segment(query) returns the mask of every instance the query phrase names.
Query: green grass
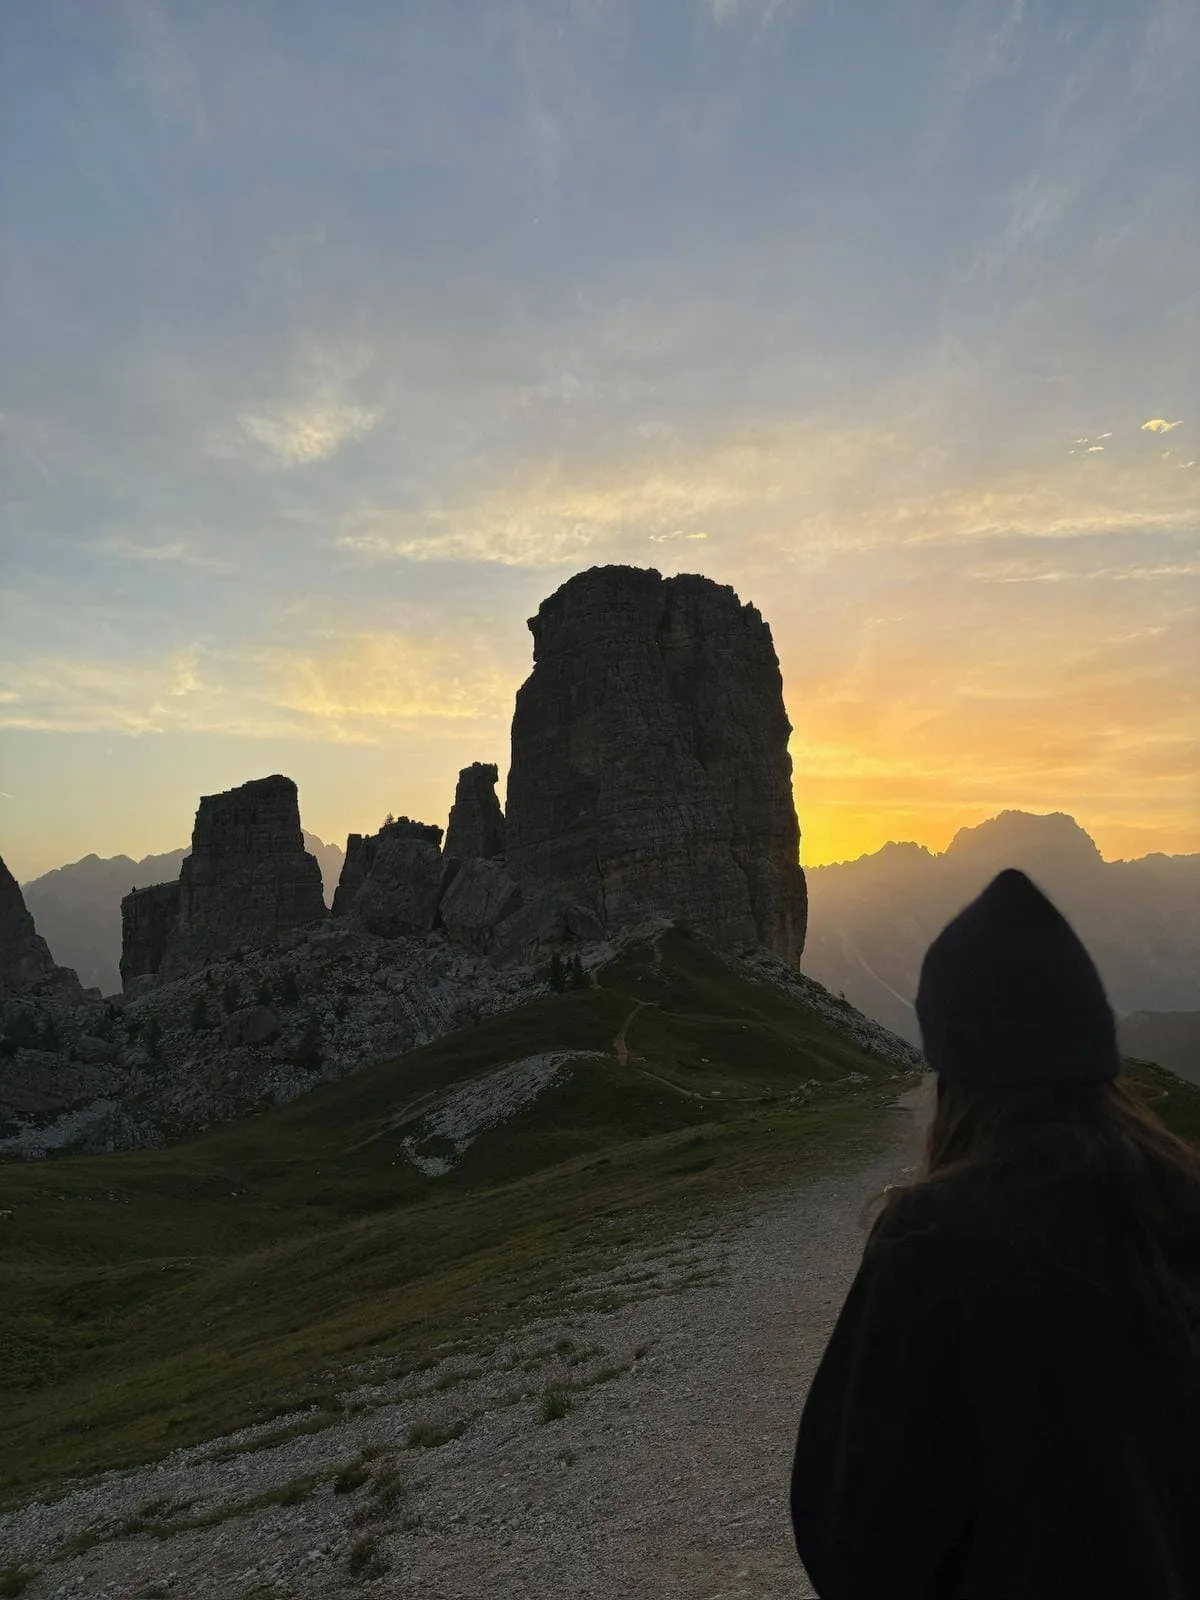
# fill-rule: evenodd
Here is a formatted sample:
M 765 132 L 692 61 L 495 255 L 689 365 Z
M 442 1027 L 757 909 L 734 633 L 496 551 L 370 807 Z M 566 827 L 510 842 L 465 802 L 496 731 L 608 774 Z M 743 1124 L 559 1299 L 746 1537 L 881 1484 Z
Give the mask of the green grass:
M 677 933 L 663 938 L 660 969 L 645 948 L 627 953 L 603 972 L 598 986 L 541 1000 L 316 1091 L 298 1101 L 161 1150 L 0 1166 L 0 1314 L 0 1488 L 10 1503 L 58 1490 L 65 1478 L 137 1463 L 253 1423 L 264 1430 L 244 1448 L 262 1448 L 324 1427 L 341 1417 L 350 1364 L 378 1361 L 382 1377 L 423 1371 L 450 1340 L 465 1371 L 535 1309 L 542 1315 L 577 1277 L 740 1203 L 762 1189 L 860 1163 L 888 1136 L 894 1073 L 794 1000 L 733 971 L 697 942 Z M 508 1124 L 484 1133 L 447 1177 L 427 1179 L 406 1158 L 396 1120 L 412 1102 L 532 1053 L 561 1048 L 593 1051 Z M 1155 1067 L 1132 1069 L 1172 1122 L 1200 1137 L 1200 1094 Z M 610 1047 L 638 1000 L 647 1002 L 627 1028 L 628 1063 L 617 1062 Z M 611 1289 L 614 1304 L 638 1291 L 633 1284 Z
M 735 974 L 697 942 L 669 934 L 657 977 L 647 951 L 628 955 L 603 974 L 600 986 L 538 1001 L 265 1113 L 163 1150 L 0 1166 L 0 1295 L 0 1400 L 3 1410 L 0 1486 L 10 1497 L 51 1490 L 65 1477 L 140 1462 L 247 1424 L 280 1421 L 250 1449 L 325 1427 L 340 1415 L 338 1368 L 378 1356 L 415 1371 L 438 1345 L 467 1334 L 483 1344 L 523 1319 L 530 1296 L 552 1294 L 612 1256 L 629 1239 L 649 1240 L 765 1186 L 857 1159 L 883 1136 L 891 1072 L 788 998 Z M 412 1102 L 526 1055 L 559 1047 L 599 1052 L 562 1077 L 511 1123 L 483 1134 L 449 1176 L 430 1180 L 407 1160 L 395 1120 Z M 702 1026 L 712 1028 L 726 1100 L 685 1095 Z M 836 1084 L 806 1102 L 756 1098 L 807 1080 L 839 1078 L 863 1072 L 866 1084 Z M 629 1063 L 605 1055 L 638 999 L 652 1000 L 628 1028 Z

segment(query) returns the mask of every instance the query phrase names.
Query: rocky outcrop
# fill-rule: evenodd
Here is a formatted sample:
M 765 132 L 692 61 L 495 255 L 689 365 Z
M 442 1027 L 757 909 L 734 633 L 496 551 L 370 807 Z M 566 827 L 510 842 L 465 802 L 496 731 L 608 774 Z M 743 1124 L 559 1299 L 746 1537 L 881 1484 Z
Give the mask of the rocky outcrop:
M 803 950 L 807 905 L 787 746 L 790 731 L 770 629 L 754 607 L 742 604 L 733 590 L 696 575 L 665 578 L 651 570 L 606 566 L 579 574 L 543 603 L 529 625 L 534 639 L 534 669 L 516 697 L 505 822 L 506 867 L 530 900 L 555 897 L 588 909 L 605 929 L 616 929 L 657 914 L 680 920 L 727 947 L 761 947 L 794 962 Z
M 448 858 L 463 861 L 478 859 L 487 860 L 503 854 L 505 846 L 504 817 L 496 791 L 498 770 L 495 764 L 475 763 L 460 772 L 445 839 L 445 853 Z
M 433 931 L 448 870 L 437 842 L 413 833 L 401 834 L 390 833 L 378 841 L 370 867 L 355 896 L 350 913 L 357 924 L 368 932 L 384 938 L 421 938 Z M 440 828 L 432 830 L 440 839 Z
M 332 913 L 335 917 L 347 916 L 354 910 L 360 893 L 381 854 L 391 854 L 391 863 L 384 868 L 384 878 L 393 878 L 406 852 L 391 849 L 404 842 L 429 846 L 440 857 L 442 833 L 440 827 L 401 817 L 386 822 L 376 834 L 366 836 L 355 833 L 349 834 L 341 875 L 333 898 Z M 413 859 L 428 858 L 428 851 L 412 851 Z
M 72 970 L 57 965 L 45 940 L 37 933 L 33 918 L 27 909 L 19 885 L 0 858 L 0 997 L 55 992 L 65 996 L 83 993 L 77 976 Z
M 164 979 L 179 977 L 240 950 L 265 947 L 287 931 L 320 922 L 326 916 L 320 865 L 303 847 L 296 783 L 280 774 L 202 798 L 195 818 L 190 855 L 182 863 L 178 883 L 135 892 L 122 902 L 123 944 L 121 969 L 124 985 L 152 973 Z
M 521 905 L 521 889 L 497 861 L 478 858 L 462 862 L 454 873 L 442 897 L 439 908 L 439 920 L 448 938 L 463 948 L 477 954 L 490 953 L 496 928 L 513 916 Z
M 121 901 L 122 935 L 122 951 L 119 970 L 123 988 L 127 989 L 135 978 L 157 974 L 161 968 L 168 944 L 178 927 L 181 892 L 178 880 L 134 890 Z

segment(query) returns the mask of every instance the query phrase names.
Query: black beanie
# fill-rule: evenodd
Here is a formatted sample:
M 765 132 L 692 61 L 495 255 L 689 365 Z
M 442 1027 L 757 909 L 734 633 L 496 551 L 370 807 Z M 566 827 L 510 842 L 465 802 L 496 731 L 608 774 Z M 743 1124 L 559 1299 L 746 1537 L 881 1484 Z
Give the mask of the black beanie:
M 1008 868 L 942 930 L 929 948 L 922 965 L 916 1005 L 927 1061 L 940 1075 L 971 1086 L 994 1086 L 1110 1080 L 1118 1074 L 1119 1063 L 1114 1016 L 1093 960 L 1066 919 L 1022 871 Z

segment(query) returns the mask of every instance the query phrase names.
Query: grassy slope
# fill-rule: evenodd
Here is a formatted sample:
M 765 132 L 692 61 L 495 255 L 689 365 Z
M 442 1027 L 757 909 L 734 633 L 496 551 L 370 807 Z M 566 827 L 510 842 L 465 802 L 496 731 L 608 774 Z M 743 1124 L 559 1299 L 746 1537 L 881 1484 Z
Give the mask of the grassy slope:
M 377 1356 L 400 1368 L 442 1341 L 465 1336 L 482 1349 L 577 1273 L 767 1186 L 863 1159 L 885 1136 L 893 1073 L 791 999 L 737 975 L 694 942 L 673 934 L 663 940 L 661 966 L 642 948 L 605 970 L 600 987 L 545 999 L 324 1088 L 292 1104 L 165 1150 L 0 1167 L 0 1297 L 0 1488 L 23 1497 L 68 1475 L 129 1463 L 337 1393 L 339 1367 Z M 413 1100 L 538 1051 L 592 1049 L 603 1057 L 580 1064 L 504 1127 L 481 1136 L 451 1175 L 429 1180 L 406 1159 L 391 1120 Z M 1200 1094 L 1150 1066 L 1135 1069 L 1180 1129 L 1200 1138 Z M 630 1059 L 622 1065 L 611 1046 L 624 1027 Z M 819 1085 L 794 1099 L 798 1083 Z
M 527 1296 L 549 1292 L 635 1238 L 642 1241 L 770 1183 L 860 1157 L 882 1136 L 892 1068 L 861 1052 L 792 1000 L 735 974 L 693 940 L 669 934 L 659 964 L 646 947 L 607 968 L 598 987 L 541 1000 L 258 1116 L 165 1150 L 0 1166 L 0 1335 L 3 1486 L 9 1491 L 139 1459 L 287 1409 L 303 1393 L 334 1392 L 333 1369 L 366 1357 L 418 1358 L 434 1343 L 465 1334 L 483 1344 L 522 1316 Z M 597 1051 L 501 1129 L 482 1135 L 451 1175 L 430 1180 L 409 1163 L 389 1122 L 413 1100 L 535 1052 L 561 1048 Z M 624 1027 L 630 1059 L 620 1063 L 611 1046 Z M 788 1098 L 802 1082 L 822 1084 L 802 1099 Z

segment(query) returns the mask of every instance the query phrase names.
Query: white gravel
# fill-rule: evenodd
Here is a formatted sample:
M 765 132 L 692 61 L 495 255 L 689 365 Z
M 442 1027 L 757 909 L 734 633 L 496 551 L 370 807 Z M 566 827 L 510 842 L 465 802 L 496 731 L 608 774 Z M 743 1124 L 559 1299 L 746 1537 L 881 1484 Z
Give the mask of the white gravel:
M 813 1181 L 723 1231 L 696 1231 L 651 1254 L 634 1254 L 617 1269 L 579 1284 L 567 1314 L 528 1329 L 486 1357 L 444 1351 L 439 1365 L 400 1379 L 370 1373 L 347 1401 L 362 1407 L 323 1431 L 215 1461 L 218 1446 L 253 1442 L 252 1432 L 178 1454 L 157 1465 L 97 1480 L 50 1505 L 31 1507 L 0 1520 L 0 1562 L 43 1564 L 26 1598 L 280 1600 L 362 1594 L 430 1600 L 795 1600 L 812 1595 L 794 1554 L 786 1504 L 791 1450 L 804 1393 L 861 1253 L 870 1200 L 915 1162 L 924 1090 L 902 1097 L 889 1152 L 861 1172 Z M 153 1502 L 191 1502 L 191 1515 L 249 1500 L 304 1475 L 331 1471 L 372 1450 L 369 1471 L 396 1470 L 403 1490 L 384 1516 L 364 1522 L 372 1485 L 338 1495 L 328 1481 L 300 1504 L 267 1508 L 165 1538 L 119 1532 L 119 1524 Z M 460 1436 L 435 1448 L 406 1448 L 412 1424 L 452 1425 L 472 1418 Z M 351 1550 L 371 1535 L 386 1571 L 351 1576 Z M 542 1420 L 546 1390 L 575 1383 L 570 1411 L 558 1420 Z M 89 1530 L 103 1540 L 82 1554 L 66 1555 L 64 1545 Z

